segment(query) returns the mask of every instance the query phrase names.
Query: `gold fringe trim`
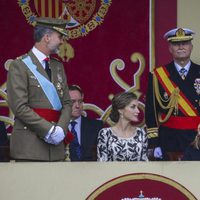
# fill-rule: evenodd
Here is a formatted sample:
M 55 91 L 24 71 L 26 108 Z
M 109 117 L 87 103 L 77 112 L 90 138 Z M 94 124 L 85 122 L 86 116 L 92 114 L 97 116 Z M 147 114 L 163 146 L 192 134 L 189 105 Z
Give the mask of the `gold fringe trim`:
M 168 110 L 167 114 L 164 119 L 162 119 L 160 113 L 158 116 L 158 121 L 161 123 L 163 123 L 167 121 L 172 114 L 173 111 L 175 111 L 175 115 L 178 114 L 178 101 L 180 90 L 178 87 L 174 89 L 170 96 L 168 100 L 166 100 L 162 99 L 161 94 L 160 96 L 158 81 L 156 76 L 153 72 L 153 84 L 155 91 L 155 95 L 158 102 L 161 108 L 165 110 Z M 166 107 L 162 102 L 163 102 L 167 103 Z

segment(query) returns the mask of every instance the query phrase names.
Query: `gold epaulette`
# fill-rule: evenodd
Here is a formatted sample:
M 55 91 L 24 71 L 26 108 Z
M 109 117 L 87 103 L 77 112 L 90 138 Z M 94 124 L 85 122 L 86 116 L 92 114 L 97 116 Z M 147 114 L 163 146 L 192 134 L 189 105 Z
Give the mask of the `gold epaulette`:
M 158 136 L 158 128 L 156 127 L 152 128 L 147 128 L 147 135 L 148 139 L 153 138 L 159 137 Z

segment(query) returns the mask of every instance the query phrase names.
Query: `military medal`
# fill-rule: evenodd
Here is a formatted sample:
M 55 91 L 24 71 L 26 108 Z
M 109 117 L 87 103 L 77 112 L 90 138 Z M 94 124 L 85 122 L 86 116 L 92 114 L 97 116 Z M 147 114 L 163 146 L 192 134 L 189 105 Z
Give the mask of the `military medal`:
M 61 74 L 57 74 L 58 82 L 62 83 L 63 81 Z
M 57 90 L 61 90 L 61 83 L 59 81 L 56 85 Z
M 60 90 L 60 96 L 63 97 L 63 90 Z
M 63 94 L 62 85 L 59 81 L 56 85 L 56 88 L 61 97 L 63 97 Z
M 199 95 L 200 93 L 200 78 L 196 78 L 198 79 L 195 79 L 194 86 L 195 89 L 197 94 Z

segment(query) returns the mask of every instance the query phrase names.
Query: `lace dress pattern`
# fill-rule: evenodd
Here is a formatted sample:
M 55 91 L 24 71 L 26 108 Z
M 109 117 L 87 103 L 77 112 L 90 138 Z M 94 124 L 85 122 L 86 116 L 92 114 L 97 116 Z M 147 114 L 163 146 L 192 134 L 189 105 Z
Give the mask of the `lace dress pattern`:
M 129 138 L 124 138 L 116 136 L 112 131 L 113 130 L 109 127 L 110 128 L 104 128 L 100 130 L 98 137 L 97 151 L 98 161 L 148 161 L 147 152 L 147 148 L 148 144 L 146 132 L 143 129 L 139 128 L 136 129 L 136 134 L 133 136 Z

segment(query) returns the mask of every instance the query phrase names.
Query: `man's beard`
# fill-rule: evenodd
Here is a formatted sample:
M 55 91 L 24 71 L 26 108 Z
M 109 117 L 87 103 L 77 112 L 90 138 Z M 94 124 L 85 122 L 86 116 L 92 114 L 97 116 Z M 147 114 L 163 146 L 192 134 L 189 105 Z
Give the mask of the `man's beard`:
M 49 48 L 51 52 L 51 54 L 59 54 L 60 51 L 59 46 L 55 47 L 53 47 L 49 46 Z
M 60 50 L 59 51 L 59 47 L 52 49 L 51 52 L 53 54 L 59 54 Z

